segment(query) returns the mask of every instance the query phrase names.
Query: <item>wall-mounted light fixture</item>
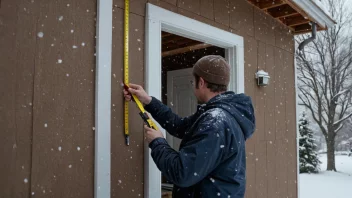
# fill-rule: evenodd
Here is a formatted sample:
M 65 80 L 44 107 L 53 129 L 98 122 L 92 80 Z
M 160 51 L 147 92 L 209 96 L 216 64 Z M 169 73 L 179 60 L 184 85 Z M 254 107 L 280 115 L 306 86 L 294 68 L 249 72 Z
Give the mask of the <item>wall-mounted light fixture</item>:
M 260 70 L 256 73 L 256 77 L 258 86 L 265 86 L 269 84 L 270 77 L 268 73 L 262 70 Z

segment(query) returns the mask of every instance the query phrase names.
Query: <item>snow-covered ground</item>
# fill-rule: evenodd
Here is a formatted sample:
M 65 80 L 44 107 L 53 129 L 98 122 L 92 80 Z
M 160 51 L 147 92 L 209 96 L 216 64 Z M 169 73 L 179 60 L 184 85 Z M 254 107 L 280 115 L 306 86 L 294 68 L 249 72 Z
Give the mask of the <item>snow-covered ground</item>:
M 336 168 L 338 172 L 334 172 L 326 171 L 327 159 L 326 154 L 322 154 L 318 156 L 322 163 L 320 169 L 321 167 L 321 172 L 318 174 L 300 174 L 299 183 L 300 181 L 300 198 L 352 198 L 352 158 L 345 155 L 335 155 L 336 164 Z

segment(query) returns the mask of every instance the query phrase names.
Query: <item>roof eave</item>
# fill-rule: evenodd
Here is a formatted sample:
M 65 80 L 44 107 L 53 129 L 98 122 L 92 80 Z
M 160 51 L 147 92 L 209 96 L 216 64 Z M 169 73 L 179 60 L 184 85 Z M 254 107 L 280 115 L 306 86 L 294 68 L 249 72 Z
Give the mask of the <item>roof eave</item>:
M 310 0 L 289 0 L 297 6 L 301 8 L 305 13 L 307 15 L 313 20 L 322 27 L 326 28 L 325 29 L 333 27 L 336 23 L 333 19 L 326 14 L 321 8 L 312 1 Z

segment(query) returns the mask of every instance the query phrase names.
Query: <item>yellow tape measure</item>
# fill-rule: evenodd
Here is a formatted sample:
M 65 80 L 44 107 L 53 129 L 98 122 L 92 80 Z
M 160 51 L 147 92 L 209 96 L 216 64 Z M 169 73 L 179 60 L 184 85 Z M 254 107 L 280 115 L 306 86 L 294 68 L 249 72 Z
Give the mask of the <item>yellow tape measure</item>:
M 125 21 L 124 28 L 124 89 L 128 90 L 129 78 L 129 0 L 125 0 L 125 16 L 124 23 Z M 157 130 L 157 126 L 156 125 L 149 117 L 142 104 L 139 100 L 135 95 L 131 94 L 133 101 L 136 102 L 137 106 L 138 107 L 140 111 L 140 115 L 144 121 L 148 126 L 149 127 L 154 129 Z M 129 106 L 128 101 L 124 101 L 124 118 L 125 134 L 126 144 L 129 145 Z
M 125 0 L 125 4 L 124 27 L 124 81 L 125 85 L 129 84 L 129 0 Z M 128 101 L 124 101 L 124 124 L 125 134 L 126 144 L 129 145 L 129 106 Z
M 156 130 L 158 129 L 156 125 L 149 117 L 143 106 L 143 105 L 140 101 L 135 95 L 131 94 L 132 98 L 132 100 L 136 103 L 138 108 L 139 108 L 140 112 L 141 113 L 139 113 L 143 120 L 147 126 Z M 128 85 L 124 84 L 124 89 L 128 91 L 129 88 Z

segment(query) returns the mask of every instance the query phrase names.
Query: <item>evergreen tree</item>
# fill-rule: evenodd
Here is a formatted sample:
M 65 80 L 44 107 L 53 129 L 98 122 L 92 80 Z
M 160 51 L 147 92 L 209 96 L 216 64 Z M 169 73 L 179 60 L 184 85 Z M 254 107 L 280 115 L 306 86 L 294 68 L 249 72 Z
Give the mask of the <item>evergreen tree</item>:
M 316 173 L 320 170 L 319 166 L 321 162 L 319 161 L 317 152 L 316 151 L 317 146 L 314 141 L 315 141 L 313 137 L 313 132 L 309 127 L 309 122 L 306 116 L 306 112 L 303 112 L 300 119 L 299 120 L 299 151 L 300 169 L 300 173 Z

